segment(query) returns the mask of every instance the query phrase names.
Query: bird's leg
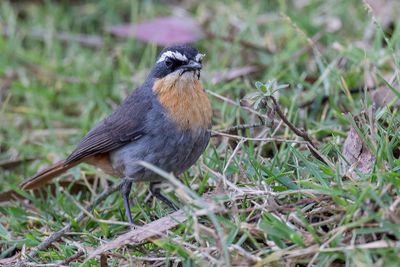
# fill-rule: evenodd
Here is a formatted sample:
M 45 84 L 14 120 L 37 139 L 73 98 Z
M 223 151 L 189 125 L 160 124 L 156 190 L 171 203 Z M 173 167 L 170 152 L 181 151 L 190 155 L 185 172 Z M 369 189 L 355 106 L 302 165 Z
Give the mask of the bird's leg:
M 155 197 L 160 200 L 174 210 L 178 210 L 178 206 L 177 208 L 176 205 L 175 205 L 162 194 L 159 186 L 162 183 L 160 182 L 151 182 L 149 187 L 151 194 Z
M 132 183 L 133 181 L 129 178 L 124 178 L 122 184 L 121 182 L 120 191 L 121 195 L 122 195 L 124 207 L 125 209 L 126 215 L 130 224 L 133 225 L 133 221 L 131 213 L 129 200 L 129 196 L 131 189 Z

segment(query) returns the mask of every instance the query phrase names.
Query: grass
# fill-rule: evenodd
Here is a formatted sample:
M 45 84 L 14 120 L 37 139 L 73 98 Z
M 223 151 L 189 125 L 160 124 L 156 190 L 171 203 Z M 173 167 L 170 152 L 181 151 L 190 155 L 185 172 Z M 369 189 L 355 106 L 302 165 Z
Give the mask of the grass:
M 286 266 L 398 266 L 400 256 L 399 151 L 399 117 L 397 101 L 399 93 L 399 52 L 400 26 L 394 17 L 391 24 L 381 24 L 378 10 L 398 8 L 394 0 L 390 7 L 382 6 L 370 13 L 367 4 L 359 1 L 308 1 L 307 5 L 285 1 L 200 1 L 184 1 L 181 7 L 159 1 L 100 1 L 0 1 L 0 29 L 8 34 L 0 36 L 0 160 L 35 158 L 0 170 L 1 179 L 0 190 L 14 189 L 19 182 L 52 162 L 65 158 L 92 125 L 111 112 L 131 90 L 140 85 L 154 62 L 160 47 L 132 39 L 115 39 L 103 30 L 108 26 L 129 22 L 134 23 L 157 17 L 185 12 L 202 24 L 206 30 L 220 36 L 233 35 L 232 43 L 218 38 L 200 40 L 194 45 L 206 54 L 203 80 L 207 89 L 238 103 L 244 96 L 257 91 L 255 81 L 264 83 L 273 79 L 290 86 L 279 90 L 279 102 L 288 119 L 299 128 L 305 128 L 320 152 L 331 164 L 326 164 L 315 158 L 300 139 L 276 117 L 275 125 L 229 133 L 244 136 L 248 139 L 231 139 L 221 136 L 214 138 L 197 164 L 180 177 L 185 189 L 168 195 L 182 206 L 190 200 L 195 204 L 186 205 L 189 219 L 168 231 L 159 239 L 153 238 L 141 244 L 121 246 L 101 258 L 111 266 L 136 264 L 178 266 L 231 265 Z M 28 260 L 30 264 L 49 263 L 56 265 L 84 249 L 85 253 L 70 265 L 78 267 L 92 250 L 127 231 L 127 226 L 85 219 L 80 223 L 73 223 L 81 209 L 77 204 L 87 205 L 109 185 L 119 180 L 83 164 L 73 169 L 58 179 L 55 186 L 39 193 L 41 197 L 25 194 L 29 201 L 8 203 L 0 205 L 0 258 L 8 258 L 20 252 L 26 255 L 46 237 L 72 221 L 72 229 L 63 238 Z M 359 135 L 365 146 L 376 158 L 369 173 L 352 172 L 346 164 L 342 146 L 352 126 Z M 136 224 L 145 225 L 172 212 L 163 204 L 150 198 L 146 184 L 139 184 L 133 187 L 132 200 L 135 204 L 132 210 Z M 246 110 L 210 95 L 214 111 L 213 128 L 217 131 L 239 124 L 259 123 L 259 118 Z M 118 193 L 114 193 L 94 209 L 93 216 L 102 220 L 125 221 L 122 200 Z M 360 122 L 356 115 L 372 107 L 370 92 L 354 93 L 354 88 L 394 91 L 393 101 L 387 105 L 376 105 L 373 124 L 371 116 Z M 217 84 L 210 82 L 217 72 L 254 64 L 267 66 L 257 73 Z M 99 48 L 87 47 L 76 42 L 58 40 L 58 32 L 77 33 L 100 36 L 105 44 Z M 198 198 L 205 193 L 219 191 L 210 210 Z M 268 48 L 263 51 L 244 47 L 242 40 Z M 97 257 L 88 261 L 85 266 L 100 266 Z M 32 31 L 40 28 L 45 33 L 39 37 L 32 36 Z M 251 138 L 270 138 L 259 142 Z

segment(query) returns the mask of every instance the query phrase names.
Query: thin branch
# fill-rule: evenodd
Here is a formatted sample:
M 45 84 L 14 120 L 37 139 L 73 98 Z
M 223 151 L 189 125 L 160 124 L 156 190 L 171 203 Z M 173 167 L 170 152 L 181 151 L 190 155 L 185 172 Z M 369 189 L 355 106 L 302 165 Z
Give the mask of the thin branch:
M 288 120 L 284 113 L 281 109 L 280 106 L 274 96 L 273 97 L 272 95 L 268 97 L 273 101 L 274 105 L 274 108 L 278 115 L 282 120 L 297 136 L 301 137 L 306 141 L 311 153 L 318 159 L 331 167 L 334 167 L 332 163 L 317 150 L 317 148 L 309 136 L 308 133 L 300 129 L 299 129 Z
M 315 145 L 306 132 L 297 128 L 289 121 L 281 109 L 280 106 L 274 96 L 273 97 L 272 95 L 268 97 L 273 101 L 275 110 L 283 121 L 297 136 L 301 137 L 309 143 L 312 147 L 316 148 L 316 146 Z
M 80 250 L 73 255 L 66 259 L 62 262 L 61 261 L 60 265 L 69 266 L 70 263 L 75 261 L 79 259 L 79 258 L 85 254 L 86 253 L 82 250 Z
M 327 158 L 318 151 L 317 148 L 307 133 L 299 129 L 290 122 L 285 115 L 277 101 L 273 96 L 269 96 L 272 100 L 274 104 L 274 107 L 277 113 L 282 120 L 297 136 L 301 137 L 305 140 L 307 145 L 309 148 L 311 153 L 318 159 L 328 165 L 332 168 L 334 168 L 334 164 L 330 162 Z M 249 107 L 243 106 L 228 98 L 214 92 L 207 90 L 205 91 L 211 95 L 232 105 L 237 106 L 243 109 L 259 116 L 268 120 L 271 119 L 266 115 L 261 113 L 256 110 Z M 225 135 L 224 133 L 219 135 Z

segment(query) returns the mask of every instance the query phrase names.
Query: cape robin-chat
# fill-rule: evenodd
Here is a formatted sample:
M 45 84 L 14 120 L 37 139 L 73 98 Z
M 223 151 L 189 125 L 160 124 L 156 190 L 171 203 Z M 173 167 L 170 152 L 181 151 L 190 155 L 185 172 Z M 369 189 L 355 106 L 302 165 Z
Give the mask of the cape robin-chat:
M 120 189 L 122 196 L 127 218 L 133 224 L 129 201 L 129 195 L 133 181 L 150 181 L 150 192 L 156 197 L 170 206 L 174 205 L 161 194 L 158 184 L 162 182 L 162 178 L 136 162 L 143 161 L 150 163 L 168 172 L 179 175 L 193 165 L 205 149 L 209 141 L 212 113 L 211 106 L 200 79 L 203 54 L 199 53 L 197 49 L 186 45 L 176 45 L 164 49 L 158 57 L 153 68 L 142 85 L 132 92 L 112 114 L 93 127 L 66 159 L 55 164 L 22 182 L 21 187 L 26 190 L 38 188 L 69 169 L 81 163 L 87 163 L 98 167 L 110 175 L 123 178 Z

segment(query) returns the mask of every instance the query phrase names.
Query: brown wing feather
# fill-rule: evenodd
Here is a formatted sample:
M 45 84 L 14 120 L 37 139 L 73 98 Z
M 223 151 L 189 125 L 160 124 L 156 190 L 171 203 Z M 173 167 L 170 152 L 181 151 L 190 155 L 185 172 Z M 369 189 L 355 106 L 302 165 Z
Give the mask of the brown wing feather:
M 101 122 L 88 133 L 77 146 L 73 152 L 69 156 L 66 160 L 66 164 L 68 164 L 81 159 L 99 154 L 108 152 L 120 147 L 123 145 L 139 138 L 144 134 L 145 123 L 144 122 L 146 115 L 152 107 L 149 92 L 146 92 L 146 88 L 139 88 L 128 97 L 115 112 Z
M 116 111 L 93 128 L 82 140 L 75 149 L 65 161 L 61 161 L 25 180 L 19 185 L 26 190 L 38 188 L 45 184 L 55 177 L 78 164 L 84 162 L 95 165 L 101 164 L 105 160 L 101 158 L 102 154 L 117 148 L 140 137 L 144 134 L 145 124 L 144 122 L 146 115 L 152 107 L 151 96 L 151 90 L 147 90 L 143 87 L 140 87 L 129 96 L 127 98 Z M 106 166 L 106 171 L 111 174 L 113 171 L 110 166 Z M 0 197 L 6 198 L 10 195 L 6 193 Z

